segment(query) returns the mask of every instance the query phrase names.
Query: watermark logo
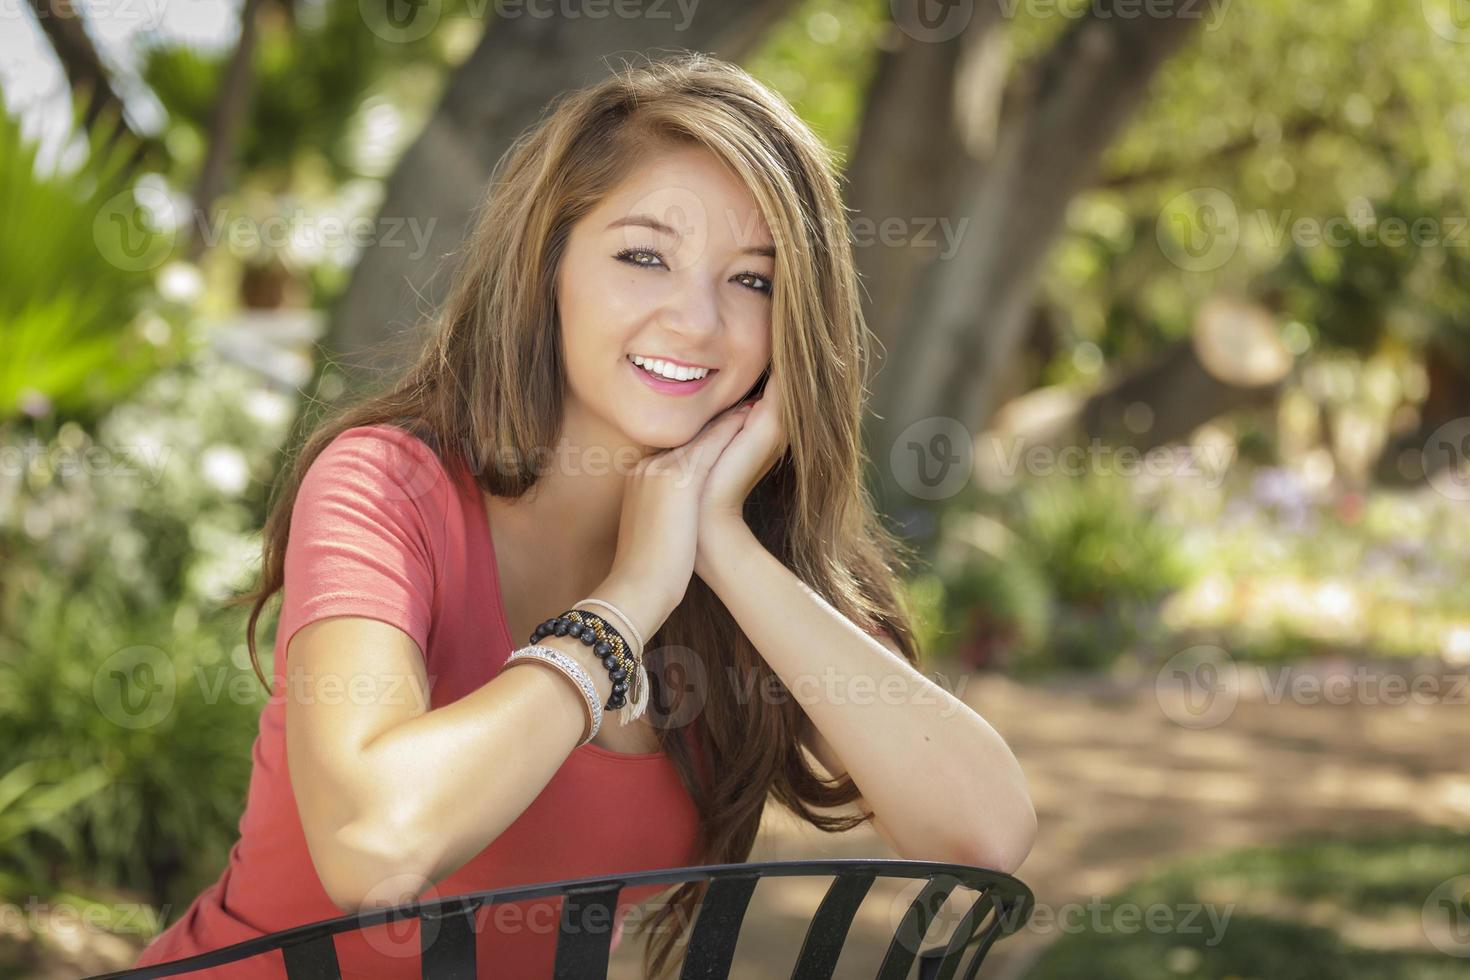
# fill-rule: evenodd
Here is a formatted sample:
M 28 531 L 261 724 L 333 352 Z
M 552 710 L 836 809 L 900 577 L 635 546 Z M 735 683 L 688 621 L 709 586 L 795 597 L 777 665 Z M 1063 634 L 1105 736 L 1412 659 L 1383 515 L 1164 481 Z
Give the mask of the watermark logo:
M 174 205 L 168 193 L 157 187 L 141 185 L 114 195 L 100 207 L 93 220 L 93 238 L 98 251 L 107 262 L 124 271 L 140 272 L 156 269 L 168 259 L 175 245 L 177 222 L 173 221 Z
M 1470 43 L 1470 0 L 1421 0 L 1423 15 L 1431 30 L 1440 37 L 1454 43 Z
M 904 34 L 921 43 L 943 43 L 959 36 L 969 26 L 974 14 L 974 0 L 891 0 L 889 5 L 892 21 Z
M 1426 937 L 1440 951 L 1455 957 L 1470 957 L 1470 875 L 1458 875 L 1443 882 L 1432 891 L 1422 907 L 1421 924 Z
M 1421 452 L 1423 467 L 1431 486 L 1442 495 L 1453 500 L 1470 500 L 1470 417 L 1460 417 L 1445 423 L 1437 428 L 1426 441 Z
M 1166 203 L 1159 215 L 1156 225 L 1156 239 L 1166 258 L 1176 266 L 1187 271 L 1200 272 L 1212 271 L 1223 266 L 1234 256 L 1240 242 L 1240 221 L 1234 201 L 1224 190 L 1210 187 L 1192 189 L 1176 196 Z
M 102 714 L 119 727 L 137 730 L 148 728 L 161 722 L 172 711 L 177 691 L 177 676 L 172 660 L 164 650 L 153 646 L 139 645 L 120 649 L 107 658 L 94 673 L 93 686 L 94 700 Z
M 1183 727 L 1195 729 L 1212 728 L 1224 722 L 1233 712 L 1239 698 L 1239 677 L 1233 658 L 1222 648 L 1210 645 L 1198 645 L 1178 652 L 1167 660 L 1157 674 L 1155 688 L 1156 699 L 1165 716 Z
M 364 23 L 373 34 L 385 41 L 392 43 L 410 43 L 424 38 L 438 25 L 443 13 L 443 0 L 358 0 L 359 13 Z
M 952 417 L 930 417 L 917 421 L 905 428 L 895 441 L 889 453 L 889 465 L 897 485 L 914 497 L 930 501 L 950 498 L 962 490 L 971 478 L 974 464 L 973 437 L 964 424 Z

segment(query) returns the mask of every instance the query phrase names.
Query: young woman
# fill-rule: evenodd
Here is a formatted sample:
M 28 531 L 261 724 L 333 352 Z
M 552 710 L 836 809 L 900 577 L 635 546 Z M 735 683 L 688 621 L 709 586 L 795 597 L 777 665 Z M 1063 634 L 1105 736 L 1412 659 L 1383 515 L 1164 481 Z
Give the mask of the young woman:
M 984 719 L 921 674 L 899 583 L 900 545 L 882 529 L 863 486 L 860 426 L 868 345 L 834 166 L 821 144 L 781 98 L 736 67 L 698 54 L 621 71 L 568 97 L 513 147 L 494 174 L 431 342 L 401 380 L 319 426 L 290 467 L 266 525 L 262 581 L 251 595 L 250 646 L 265 601 L 282 590 L 270 702 L 263 712 L 241 836 L 221 877 L 142 955 L 139 965 L 172 960 L 360 908 L 575 877 L 747 859 L 768 797 L 831 833 L 869 821 L 899 856 L 1016 869 L 1033 843 L 1035 820 L 1020 767 Z M 479 963 L 497 976 L 549 976 L 560 903 L 535 902 L 479 917 Z M 337 938 L 344 976 L 418 976 L 418 923 Z M 647 975 L 672 968 L 703 889 L 678 886 L 643 925 Z M 606 648 L 537 627 L 556 617 L 596 625 Z M 278 953 L 210 976 L 280 976 Z M 625 890 L 620 917 L 660 889 Z M 862 812 L 834 818 L 815 811 L 851 804 Z

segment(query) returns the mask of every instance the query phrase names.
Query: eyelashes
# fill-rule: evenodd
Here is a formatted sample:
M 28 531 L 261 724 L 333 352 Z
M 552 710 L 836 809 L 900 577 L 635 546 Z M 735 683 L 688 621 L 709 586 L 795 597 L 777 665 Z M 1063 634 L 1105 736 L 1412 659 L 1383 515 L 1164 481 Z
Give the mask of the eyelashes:
M 647 268 L 655 267 L 650 263 L 638 260 L 635 256 L 646 255 L 654 257 L 667 268 L 667 262 L 663 254 L 655 248 L 631 247 L 622 250 L 615 254 L 614 258 L 632 265 Z M 737 273 L 734 278 L 738 280 L 747 278 L 758 280 L 763 283 L 764 287 L 745 285 L 753 291 L 768 296 L 772 293 L 773 284 L 770 278 L 751 272 Z

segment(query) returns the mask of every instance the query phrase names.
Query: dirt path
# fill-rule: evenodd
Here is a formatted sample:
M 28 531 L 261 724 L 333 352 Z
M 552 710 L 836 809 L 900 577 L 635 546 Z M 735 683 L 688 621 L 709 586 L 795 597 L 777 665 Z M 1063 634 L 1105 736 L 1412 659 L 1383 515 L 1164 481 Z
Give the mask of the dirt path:
M 1439 704 L 1336 704 L 1317 698 L 1272 700 L 1271 682 L 1259 690 L 1243 684 L 1240 700 L 1226 717 L 1180 715 L 1174 701 L 1168 707 L 1177 717 L 1217 720 L 1213 727 L 1187 728 L 1169 719 L 1150 679 L 1128 690 L 1092 682 L 1030 686 L 995 677 L 976 677 L 962 689 L 962 697 L 1002 733 L 1024 764 L 1042 824 L 1039 841 L 1018 875 L 1050 909 L 1106 895 L 1161 864 L 1198 853 L 1280 841 L 1309 832 L 1429 825 L 1470 828 L 1470 769 L 1464 764 L 1464 747 L 1470 743 L 1470 711 L 1444 688 Z M 732 976 L 741 980 L 789 975 L 809 918 L 825 892 L 825 881 L 756 889 L 745 929 L 773 939 L 764 944 L 741 942 Z M 799 825 L 786 812 L 770 809 L 753 860 L 895 856 L 867 829 L 833 837 Z M 836 976 L 871 977 L 875 965 L 916 887 L 880 890 L 877 884 L 863 905 Z M 981 976 L 1019 978 L 1040 950 L 1060 933 L 1055 929 L 1026 929 L 993 949 Z M 617 980 L 632 978 L 620 956 L 615 962 Z M 940 916 L 961 908 L 954 902 Z

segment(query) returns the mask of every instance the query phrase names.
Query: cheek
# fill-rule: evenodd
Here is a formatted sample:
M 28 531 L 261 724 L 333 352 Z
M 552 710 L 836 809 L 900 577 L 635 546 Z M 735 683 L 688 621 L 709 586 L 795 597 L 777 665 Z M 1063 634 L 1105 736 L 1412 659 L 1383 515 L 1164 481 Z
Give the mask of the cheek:
M 740 360 L 752 364 L 757 376 L 769 361 L 772 349 L 770 311 L 769 305 L 763 299 L 760 306 L 754 303 L 744 304 L 739 310 L 733 310 L 728 313 L 731 330 L 732 344 Z

